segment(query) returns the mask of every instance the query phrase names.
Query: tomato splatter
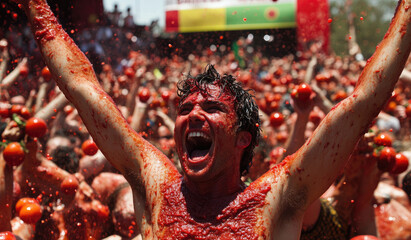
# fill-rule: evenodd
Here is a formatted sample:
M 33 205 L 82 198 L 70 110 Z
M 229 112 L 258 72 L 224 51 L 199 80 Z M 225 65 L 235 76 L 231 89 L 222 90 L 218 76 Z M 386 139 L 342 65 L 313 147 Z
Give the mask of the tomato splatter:
M 261 233 L 264 229 L 257 225 L 257 219 L 258 211 L 266 204 L 265 199 L 267 193 L 271 188 L 269 184 L 261 183 L 256 187 L 252 185 L 237 195 L 215 201 L 211 201 L 207 198 L 203 198 L 195 196 L 189 192 L 185 185 L 180 179 L 162 187 L 163 205 L 160 211 L 159 218 L 159 228 L 163 236 L 173 236 L 173 239 L 195 239 L 199 236 L 203 236 L 206 239 L 217 239 L 222 236 L 227 237 L 227 239 L 258 239 Z

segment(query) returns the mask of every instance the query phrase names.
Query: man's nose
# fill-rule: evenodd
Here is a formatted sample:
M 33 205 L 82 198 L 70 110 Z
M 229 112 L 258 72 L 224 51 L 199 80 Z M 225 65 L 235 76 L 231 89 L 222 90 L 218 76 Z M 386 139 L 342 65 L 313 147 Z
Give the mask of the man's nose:
M 191 123 L 198 122 L 203 122 L 205 120 L 202 110 L 198 108 L 194 108 L 190 113 L 189 115 L 189 119 Z

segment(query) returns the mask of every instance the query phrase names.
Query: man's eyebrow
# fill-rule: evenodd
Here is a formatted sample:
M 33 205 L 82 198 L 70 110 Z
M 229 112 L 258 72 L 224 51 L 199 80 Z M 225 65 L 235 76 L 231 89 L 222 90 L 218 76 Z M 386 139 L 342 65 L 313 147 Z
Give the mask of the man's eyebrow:
M 188 101 L 183 103 L 178 107 L 182 108 L 181 107 L 191 106 L 194 104 L 190 101 Z
M 208 100 L 203 103 L 206 105 L 217 105 L 223 108 L 227 109 L 228 107 L 227 105 L 220 101 L 210 100 Z

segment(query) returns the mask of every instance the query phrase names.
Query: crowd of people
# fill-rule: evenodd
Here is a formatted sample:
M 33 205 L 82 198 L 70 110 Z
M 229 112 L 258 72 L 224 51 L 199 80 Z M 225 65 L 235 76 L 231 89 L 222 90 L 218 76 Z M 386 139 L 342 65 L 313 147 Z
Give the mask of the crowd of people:
M 123 158 L 123 153 L 142 143 L 122 140 L 115 134 L 110 135 L 114 112 L 119 111 L 132 130 L 157 148 L 169 159 L 179 174 L 195 179 L 195 175 L 181 158 L 182 154 L 177 146 L 183 140 L 178 136 L 186 114 L 193 125 L 204 117 L 190 112 L 200 107 L 207 108 L 207 113 L 230 112 L 223 104 L 201 102 L 204 96 L 216 96 L 213 87 L 202 97 L 189 93 L 194 85 L 200 88 L 201 82 L 181 82 L 194 76 L 224 78 L 232 75 L 255 101 L 260 120 L 253 120 L 253 113 L 244 113 L 252 123 L 248 128 L 261 132 L 253 136 L 243 134 L 239 144 L 246 143 L 241 152 L 251 143 L 255 145 L 251 163 L 240 161 L 240 176 L 245 188 L 256 190 L 266 173 L 280 172 L 279 167 L 288 165 L 302 146 L 308 147 L 317 128 L 327 125 L 322 120 L 340 106 L 345 106 L 344 99 L 357 94 L 367 63 L 355 57 L 359 51 L 342 56 L 321 52 L 321 42 L 311 42 L 298 56 L 291 54 L 281 57 L 268 57 L 256 48 L 254 54 L 246 54 L 247 43 L 242 39 L 237 40 L 238 52 L 230 48 L 205 49 L 201 54 L 191 54 L 185 59 L 177 55 L 158 57 L 127 47 L 131 38 L 116 38 L 116 44 L 121 50 L 111 49 L 116 59 L 110 57 L 101 52 L 100 66 L 95 67 L 98 83 L 107 95 L 100 95 L 99 89 L 92 89 L 83 95 L 68 91 L 70 84 L 57 86 L 54 67 L 48 68 L 54 56 L 44 57 L 46 61 L 38 61 L 41 50 L 36 49 L 33 38 L 30 45 L 16 39 L 29 38 L 23 34 L 9 34 L 0 41 L 0 103 L 2 151 L 0 162 L 0 239 L 70 239 L 139 239 L 156 235 L 138 221 L 150 222 L 154 219 L 146 219 L 147 203 L 154 204 L 151 200 L 136 200 L 135 191 L 154 199 L 149 189 L 155 185 L 144 171 L 158 171 L 159 179 L 168 170 L 170 179 L 180 176 L 170 170 L 150 165 L 150 160 L 155 153 L 145 145 L 139 153 L 145 166 L 139 166 L 142 173 L 129 173 L 127 168 L 136 165 L 131 161 L 119 161 L 118 165 L 109 159 Z M 333 138 L 349 138 L 350 134 L 358 135 L 359 141 L 352 143 L 354 150 L 346 154 L 349 160 L 341 169 L 334 170 L 339 176 L 323 181 L 332 183 L 328 190 L 306 208 L 299 232 L 291 234 L 306 239 L 411 239 L 411 131 L 411 59 L 408 47 L 405 65 L 390 97 L 372 123 L 359 127 L 359 133 L 345 129 Z M 197 239 L 188 234 L 196 233 L 199 239 L 221 236 L 222 229 L 211 229 L 206 235 L 193 228 L 215 224 L 207 217 L 196 216 L 208 211 L 229 220 L 221 228 L 230 228 L 233 233 L 223 239 L 242 239 L 253 235 L 248 232 L 244 222 L 231 225 L 239 216 L 230 218 L 229 211 L 241 211 L 229 204 L 201 210 L 198 205 L 191 206 L 187 200 L 187 208 L 194 208 L 191 213 L 198 223 L 186 225 L 193 229 L 185 229 L 176 216 L 156 221 L 173 229 L 179 228 L 175 239 Z M 186 147 L 193 159 L 200 159 L 211 144 L 207 136 L 197 133 Z M 92 44 L 112 41 L 110 29 L 101 27 L 96 34 L 102 38 L 96 41 L 84 30 L 83 38 L 75 39 L 82 51 L 87 52 Z M 68 69 L 80 88 L 84 77 L 93 75 L 88 68 L 81 66 Z M 169 184 L 167 189 L 156 192 L 163 195 L 179 186 L 187 199 L 198 200 L 197 196 L 189 195 L 190 186 Z M 266 188 L 242 202 L 253 209 L 262 207 L 257 198 L 271 190 Z M 75 106 L 83 97 L 92 109 L 87 113 Z M 322 150 L 324 154 L 340 147 L 338 143 L 334 144 L 325 143 Z M 303 201 L 298 193 L 287 197 L 296 197 L 288 207 L 292 213 L 293 205 Z M 118 141 L 117 153 L 104 152 L 114 141 Z M 106 109 L 95 107 L 100 102 L 111 101 L 117 110 L 108 105 Z M 160 215 L 167 211 L 174 211 L 185 216 L 179 209 L 170 207 L 158 209 Z M 34 130 L 29 129 L 33 119 L 45 123 L 47 130 L 40 124 L 34 124 Z M 351 109 L 349 113 L 360 121 L 362 113 Z M 253 214 L 241 213 L 245 221 L 255 220 Z M 169 202 L 179 201 L 179 195 L 166 195 Z M 6 149 L 15 144 L 11 151 L 6 158 Z M 408 24 L 403 31 L 411 31 L 408 15 Z M 65 78 L 65 72 L 59 72 L 59 78 Z M 221 101 L 228 106 L 231 99 Z M 147 186 L 141 190 L 140 181 Z M 335 131 L 321 127 L 322 131 Z M 306 171 L 296 167 L 298 173 Z M 235 151 L 229 148 L 226 155 Z M 249 100 L 245 98 L 243 104 L 247 105 Z M 354 121 L 350 127 L 357 128 Z M 222 126 L 230 123 L 218 122 Z

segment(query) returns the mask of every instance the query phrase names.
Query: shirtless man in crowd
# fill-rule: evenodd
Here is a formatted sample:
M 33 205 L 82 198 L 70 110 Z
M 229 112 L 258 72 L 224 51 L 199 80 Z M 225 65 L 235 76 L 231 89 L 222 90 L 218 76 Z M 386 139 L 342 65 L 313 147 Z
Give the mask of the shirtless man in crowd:
M 105 156 L 124 176 L 132 188 L 137 221 L 144 239 L 298 239 L 305 210 L 315 200 L 330 186 L 340 172 L 359 139 L 388 99 L 409 55 L 411 47 L 411 0 L 401 0 L 388 32 L 364 70 L 352 95 L 344 100 L 329 113 L 305 144 L 294 154 L 246 187 L 241 180 L 241 174 L 245 172 L 250 164 L 253 149 L 259 137 L 259 126 L 258 109 L 249 92 L 243 90 L 230 75 L 220 76 L 211 65 L 204 73 L 180 83 L 178 88 L 181 98 L 174 134 L 177 150 L 183 171 L 181 176 L 165 155 L 130 128 L 114 103 L 101 87 L 89 61 L 58 23 L 45 0 L 15 0 L 26 12 L 35 38 L 45 60 L 61 90 L 77 109 L 88 130 Z

